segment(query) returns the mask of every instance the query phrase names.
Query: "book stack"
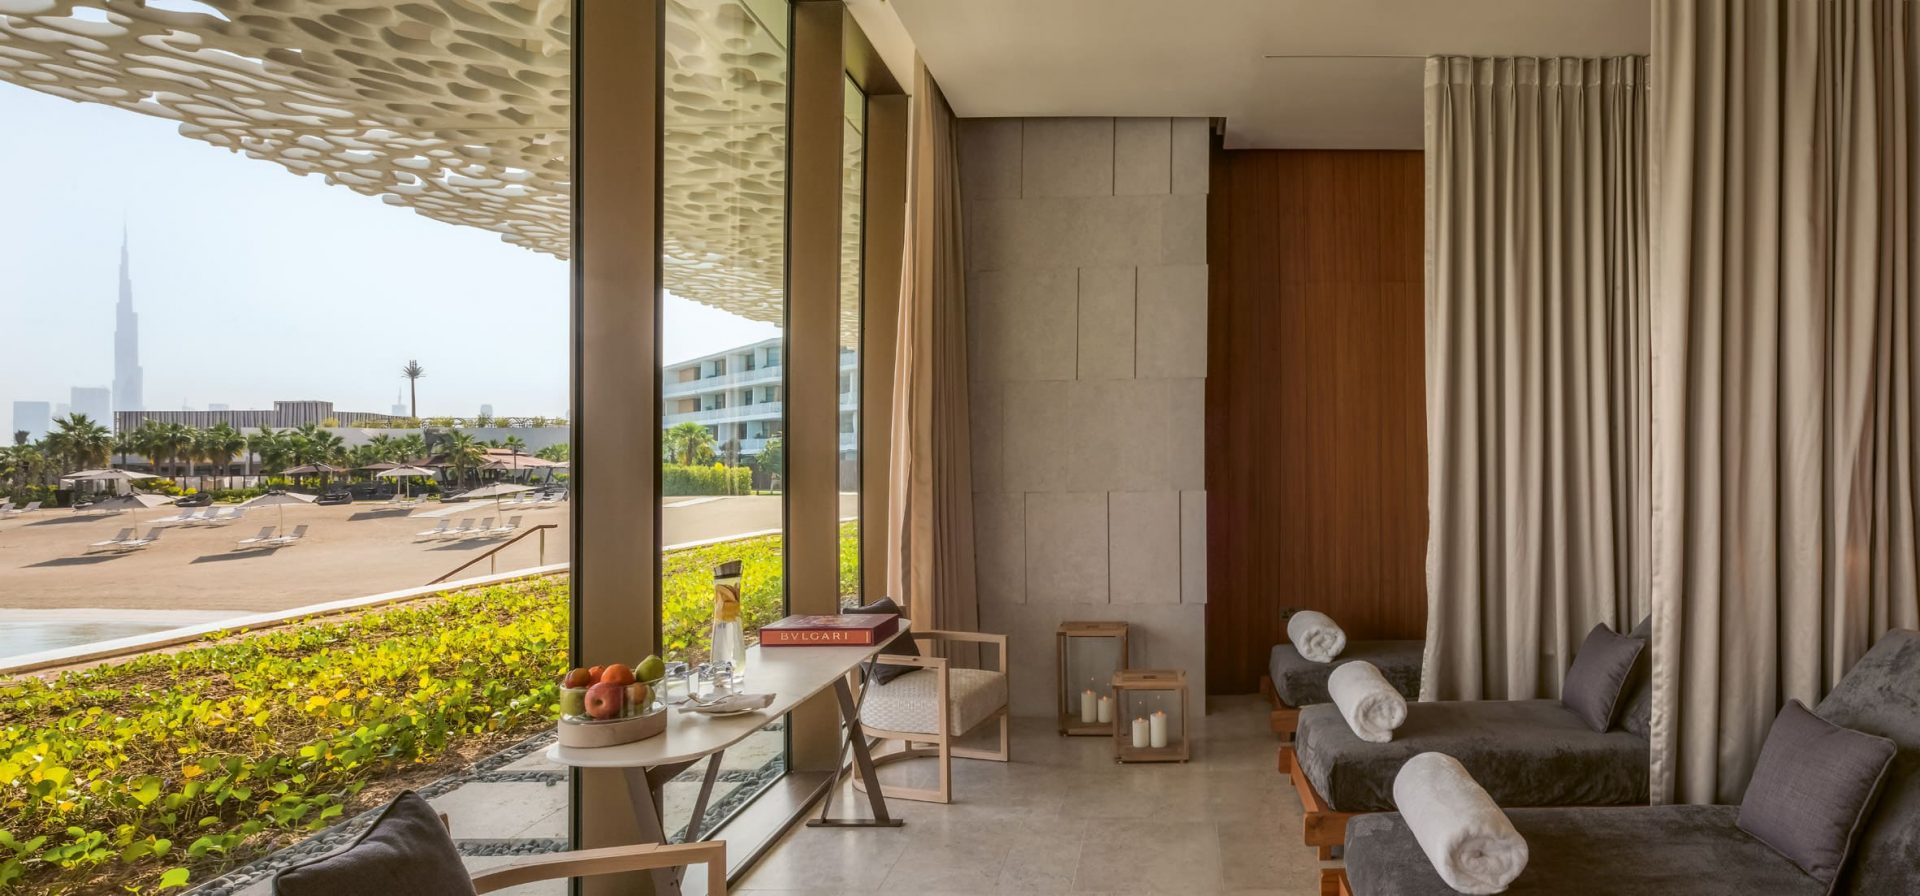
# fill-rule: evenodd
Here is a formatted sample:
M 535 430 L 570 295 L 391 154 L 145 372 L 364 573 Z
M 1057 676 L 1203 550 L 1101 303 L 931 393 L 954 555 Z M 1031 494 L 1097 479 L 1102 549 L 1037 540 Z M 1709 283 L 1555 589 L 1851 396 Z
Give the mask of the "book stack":
M 800 615 L 790 616 L 761 628 L 759 632 L 760 644 L 764 647 L 807 646 L 871 646 L 884 642 L 898 631 L 898 615 L 844 614 L 840 615 Z

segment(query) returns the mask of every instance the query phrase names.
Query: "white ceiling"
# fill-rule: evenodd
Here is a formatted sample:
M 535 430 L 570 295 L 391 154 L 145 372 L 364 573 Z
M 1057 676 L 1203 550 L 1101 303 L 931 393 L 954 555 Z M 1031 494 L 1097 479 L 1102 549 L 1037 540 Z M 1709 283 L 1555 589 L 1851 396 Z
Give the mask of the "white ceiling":
M 1203 116 L 1225 118 L 1228 148 L 1418 148 L 1422 145 L 1422 57 L 1429 55 L 1590 56 L 1648 53 L 1650 41 L 1650 0 L 886 0 L 960 116 Z M 1270 54 L 1318 54 L 1342 58 L 1269 59 Z M 1351 58 L 1371 55 L 1415 58 Z

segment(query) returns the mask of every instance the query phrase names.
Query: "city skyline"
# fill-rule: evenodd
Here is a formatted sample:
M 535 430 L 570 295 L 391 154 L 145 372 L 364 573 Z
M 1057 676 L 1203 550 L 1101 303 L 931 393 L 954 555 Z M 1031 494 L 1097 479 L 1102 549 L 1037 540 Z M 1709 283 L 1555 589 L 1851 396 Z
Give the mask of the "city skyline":
M 180 136 L 173 122 L 0 84 L 0 117 L 11 125 L 0 139 L 0 166 L 42 174 L 9 183 L 9 215 L 0 216 L 0 264 L 10 275 L 0 286 L 0 308 L 14 336 L 0 356 L 0 408 L 22 401 L 65 405 L 71 389 L 114 383 L 122 250 L 132 283 L 142 407 L 264 407 L 289 398 L 328 400 L 348 409 L 390 408 L 402 364 L 415 357 L 430 371 L 420 383 L 420 414 L 467 417 L 485 402 L 510 415 L 568 415 L 568 267 L 564 261 L 504 243 L 496 233 L 436 221 L 332 184 Z M 778 327 L 744 319 L 669 295 L 663 305 L 667 363 L 775 335 Z

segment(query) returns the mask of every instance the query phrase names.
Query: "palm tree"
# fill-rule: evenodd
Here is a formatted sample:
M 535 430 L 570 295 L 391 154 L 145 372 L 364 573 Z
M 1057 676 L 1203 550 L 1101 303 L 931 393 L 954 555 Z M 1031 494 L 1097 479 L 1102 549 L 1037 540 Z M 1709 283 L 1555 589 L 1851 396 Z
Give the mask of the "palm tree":
M 246 437 L 249 456 L 248 476 L 254 475 L 253 460 L 257 456 L 261 470 L 277 470 L 286 466 L 284 462 L 286 450 L 282 434 L 266 426 L 261 426 L 257 432 Z
M 194 442 L 193 430 L 184 424 L 175 422 L 159 424 L 158 445 L 164 457 L 168 460 L 172 472 L 178 474 L 178 464 L 183 458 L 187 458 L 187 475 L 192 475 L 192 466 L 191 453 Z
M 667 455 L 677 460 L 680 464 L 690 466 L 702 463 L 711 456 L 716 441 L 712 431 L 702 424 L 691 422 L 684 422 L 668 429 L 663 440 Z
M 510 451 L 514 468 L 518 469 L 518 457 L 526 452 L 527 446 L 524 440 L 516 435 L 508 435 L 504 440 L 502 446 Z
M 485 450 L 478 441 L 468 434 L 455 430 L 442 439 L 440 445 L 442 461 L 453 473 L 456 481 L 462 483 L 466 482 L 469 474 L 477 471 L 485 457 Z
M 371 437 L 364 447 L 368 449 L 367 455 L 369 464 L 376 462 L 394 462 L 398 459 L 395 452 L 397 439 L 383 433 Z
M 419 433 L 412 433 L 394 440 L 394 462 L 401 463 L 412 463 L 425 460 L 428 452 L 426 441 L 423 435 Z
M 114 443 L 113 436 L 107 429 L 83 414 L 73 413 L 54 421 L 54 429 L 45 440 L 52 459 L 75 470 L 106 465 L 110 458 Z
M 248 446 L 246 438 L 223 420 L 215 426 L 196 432 L 194 450 L 200 457 L 218 470 L 216 475 L 224 476 L 234 457 Z
M 411 417 L 418 418 L 417 392 L 417 380 L 425 375 L 424 367 L 416 360 L 409 360 L 402 370 L 402 376 L 409 380 Z

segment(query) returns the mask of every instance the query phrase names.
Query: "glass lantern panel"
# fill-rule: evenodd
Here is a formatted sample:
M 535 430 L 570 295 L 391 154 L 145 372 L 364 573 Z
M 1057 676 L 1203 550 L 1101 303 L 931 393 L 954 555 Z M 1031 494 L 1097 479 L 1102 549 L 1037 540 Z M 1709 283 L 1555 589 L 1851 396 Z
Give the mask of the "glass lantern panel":
M 1066 637 L 1065 642 L 1066 673 L 1061 684 L 1063 691 L 1061 697 L 1068 708 L 1077 708 L 1082 691 L 1091 689 L 1097 697 L 1112 694 L 1111 681 L 1113 674 L 1121 668 L 1119 639 L 1108 637 Z
M 1124 722 L 1123 731 L 1130 731 L 1130 726 L 1137 720 L 1147 720 L 1150 740 L 1147 746 L 1178 746 L 1184 738 L 1185 727 L 1181 704 L 1181 695 L 1179 690 L 1139 690 L 1127 689 L 1120 692 L 1119 705 Z M 1164 733 L 1159 737 L 1152 737 L 1154 730 L 1164 726 Z M 1154 722 L 1157 713 L 1165 721 Z

